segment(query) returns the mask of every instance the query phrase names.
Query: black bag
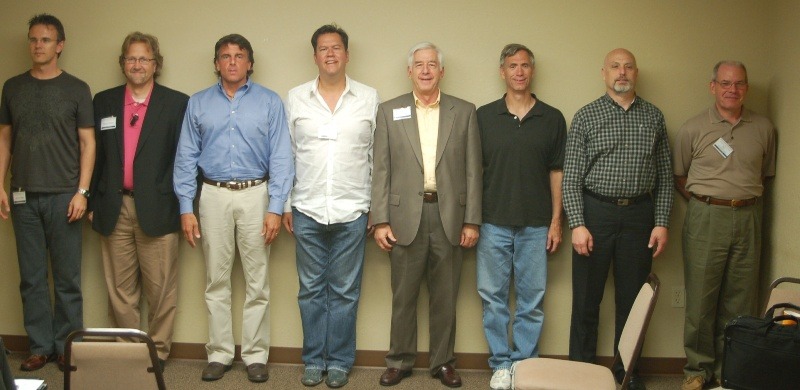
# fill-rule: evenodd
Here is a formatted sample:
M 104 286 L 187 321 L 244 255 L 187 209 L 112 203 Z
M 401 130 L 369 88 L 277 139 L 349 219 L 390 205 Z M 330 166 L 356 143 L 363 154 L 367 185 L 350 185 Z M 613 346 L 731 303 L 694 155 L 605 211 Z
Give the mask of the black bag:
M 725 327 L 724 352 L 722 370 L 722 383 L 725 388 L 740 390 L 767 390 L 800 389 L 800 378 L 797 374 L 800 367 L 800 326 L 798 326 L 798 318 L 788 315 L 772 317 L 776 308 L 793 308 L 800 311 L 800 307 L 787 303 L 773 305 L 764 318 L 748 316 L 740 316 L 730 321 Z M 790 325 L 782 324 L 785 320 L 793 320 Z

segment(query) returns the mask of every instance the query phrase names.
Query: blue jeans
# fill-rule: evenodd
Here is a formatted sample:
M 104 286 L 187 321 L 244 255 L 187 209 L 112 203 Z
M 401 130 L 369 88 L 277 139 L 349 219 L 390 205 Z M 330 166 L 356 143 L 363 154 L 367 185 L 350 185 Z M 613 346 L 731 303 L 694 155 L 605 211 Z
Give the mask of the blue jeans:
M 547 259 L 546 246 L 548 227 L 513 227 L 501 226 L 484 223 L 480 230 L 480 237 L 477 247 L 477 279 L 478 291 L 483 303 L 483 322 L 485 334 L 490 351 L 489 365 L 494 370 L 510 368 L 513 362 L 532 357 L 538 356 L 538 341 L 541 333 L 544 314 L 542 309 L 546 283 L 547 267 Z M 509 294 L 512 271 L 516 296 L 516 307 L 513 325 L 513 344 L 509 346 L 509 323 L 510 319 Z
M 298 299 L 304 334 L 303 340 L 302 359 L 306 367 L 325 370 L 334 369 L 349 372 L 355 360 L 356 338 L 355 329 L 364 259 L 367 219 L 367 213 L 351 222 L 322 225 L 293 207 L 293 225 L 296 242 L 296 261 L 300 287 Z
M 81 278 L 82 220 L 68 223 L 67 210 L 74 193 L 35 193 L 27 192 L 25 204 L 11 204 L 12 221 L 15 233 L 20 274 L 20 289 L 23 305 L 24 326 L 28 335 L 32 354 L 48 355 L 54 353 L 63 354 L 66 337 L 73 331 L 83 327 L 82 310 Z M 48 249 L 54 282 L 55 304 L 52 310 L 48 280 Z

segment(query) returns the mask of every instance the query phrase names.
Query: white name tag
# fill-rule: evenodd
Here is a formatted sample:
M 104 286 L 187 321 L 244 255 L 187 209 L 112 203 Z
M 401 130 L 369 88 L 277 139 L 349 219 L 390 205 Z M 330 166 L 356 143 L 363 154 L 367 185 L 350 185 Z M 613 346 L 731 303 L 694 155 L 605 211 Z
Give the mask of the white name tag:
M 396 121 L 400 120 L 409 119 L 411 118 L 411 108 L 412 107 L 409 106 L 405 107 L 393 109 L 393 120 Z
M 713 144 L 714 148 L 718 151 L 723 158 L 727 158 L 733 151 L 732 147 L 721 137 Z
M 318 138 L 323 139 L 332 140 L 336 140 L 338 136 L 338 128 L 335 124 L 331 123 L 323 125 L 319 128 L 318 133 Z
M 13 191 L 12 194 L 13 203 L 16 204 L 25 204 L 26 202 L 26 192 L 24 191 Z
M 116 117 L 114 116 L 110 116 L 101 119 L 101 130 L 105 130 L 114 129 L 116 128 Z

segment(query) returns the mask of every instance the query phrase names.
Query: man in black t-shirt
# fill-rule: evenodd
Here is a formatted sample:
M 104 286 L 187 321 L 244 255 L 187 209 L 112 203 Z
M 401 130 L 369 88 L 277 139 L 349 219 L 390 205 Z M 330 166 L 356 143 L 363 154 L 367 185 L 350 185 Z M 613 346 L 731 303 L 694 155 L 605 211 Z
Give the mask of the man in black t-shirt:
M 82 227 L 79 222 L 84 216 L 95 155 L 94 122 L 89 85 L 58 68 L 58 60 L 65 43 L 64 29 L 60 21 L 52 15 L 40 14 L 29 20 L 28 39 L 32 65 L 30 70 L 5 82 L 0 103 L 0 183 L 4 183 L 6 174 L 11 164 L 11 196 L 0 185 L 0 217 L 7 219 L 10 211 L 15 233 L 21 283 L 24 324 L 29 340 L 31 355 L 22 363 L 21 371 L 40 370 L 48 361 L 57 360 L 62 370 L 65 339 L 72 331 L 82 328 L 82 299 L 80 281 Z M 48 250 L 54 283 L 55 305 L 51 305 L 47 259 Z
M 537 99 L 530 89 L 534 73 L 534 56 L 528 48 L 519 44 L 509 44 L 502 50 L 500 58 L 500 74 L 508 89 L 503 98 L 479 108 L 477 112 L 483 155 L 483 219 L 477 250 L 477 281 L 479 294 L 483 302 L 483 325 L 490 351 L 489 365 L 494 372 L 490 384 L 491 389 L 503 390 L 511 388 L 511 368 L 514 362 L 538 355 L 538 342 L 543 322 L 542 306 L 546 282 L 547 254 L 555 252 L 561 241 L 561 216 L 562 212 L 561 185 L 566 135 L 566 122 L 560 111 Z M 512 275 L 516 294 L 516 310 L 513 327 L 513 342 L 509 345 L 509 291 Z

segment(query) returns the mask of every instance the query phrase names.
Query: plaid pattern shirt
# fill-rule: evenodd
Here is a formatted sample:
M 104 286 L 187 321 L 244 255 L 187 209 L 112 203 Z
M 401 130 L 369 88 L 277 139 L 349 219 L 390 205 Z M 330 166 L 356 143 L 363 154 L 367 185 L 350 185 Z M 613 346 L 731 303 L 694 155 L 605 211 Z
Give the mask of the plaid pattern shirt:
M 650 192 L 655 200 L 655 225 L 667 227 L 673 200 L 672 187 L 671 157 L 663 112 L 637 95 L 627 112 L 606 94 L 582 108 L 575 115 L 567 137 L 563 184 L 563 201 L 570 229 L 584 225 L 583 206 L 583 189 L 609 197 L 631 198 Z

